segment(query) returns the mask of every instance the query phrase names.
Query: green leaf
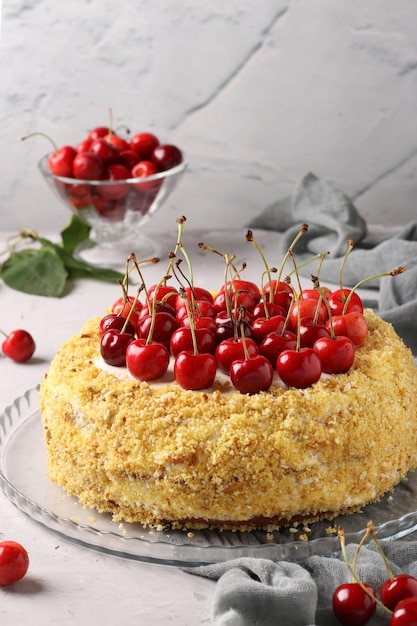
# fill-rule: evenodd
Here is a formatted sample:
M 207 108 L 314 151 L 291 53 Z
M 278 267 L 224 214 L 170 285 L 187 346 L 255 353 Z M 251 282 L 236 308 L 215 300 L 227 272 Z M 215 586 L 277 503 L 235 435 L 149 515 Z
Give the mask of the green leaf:
M 82 221 L 77 215 L 73 214 L 67 225 L 61 232 L 62 243 L 63 247 L 71 255 L 79 244 L 87 240 L 91 229 L 89 225 Z
M 110 268 L 103 268 L 89 264 L 74 256 L 61 246 L 39 236 L 37 240 L 45 249 L 51 249 L 60 257 L 67 270 L 70 272 L 73 277 L 81 277 L 85 276 L 108 281 L 115 281 L 122 280 L 124 276 L 123 274 Z
M 61 258 L 54 249 L 43 247 L 39 249 L 27 249 L 17 252 L 13 252 L 3 264 L 1 268 L 1 276 L 4 282 L 11 288 L 28 294 L 45 296 L 50 297 L 60 297 L 63 295 L 68 276 L 68 272 Z

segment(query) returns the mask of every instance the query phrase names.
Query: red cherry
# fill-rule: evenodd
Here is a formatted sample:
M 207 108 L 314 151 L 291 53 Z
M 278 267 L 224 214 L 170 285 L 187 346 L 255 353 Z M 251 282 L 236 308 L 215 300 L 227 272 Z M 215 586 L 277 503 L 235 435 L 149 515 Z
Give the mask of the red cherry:
M 312 347 L 317 339 L 324 337 L 330 337 L 330 332 L 323 323 L 315 323 L 310 320 L 303 319 L 300 324 L 300 345 L 303 347 Z
M 295 334 L 290 331 L 286 331 L 283 333 L 279 332 L 271 333 L 264 338 L 259 348 L 260 353 L 269 360 L 273 368 L 276 368 L 277 359 L 279 354 L 288 349 L 295 350 L 297 345 L 297 338 Z
M 235 324 L 237 320 L 243 321 L 246 325 L 250 326 L 253 322 L 253 317 L 251 313 L 246 310 L 242 311 L 238 311 L 232 310 L 231 315 L 226 311 L 221 311 L 216 314 L 215 319 L 216 325 L 220 326 L 224 324 Z
M 6 586 L 16 582 L 24 577 L 29 567 L 29 557 L 25 548 L 20 544 L 14 541 L 2 541 L 0 544 L 0 586 Z
M 124 165 L 126 167 L 131 171 L 138 161 L 138 157 L 136 153 L 132 150 L 130 149 L 126 149 L 128 150 L 121 150 L 119 154 L 119 159 L 120 163 Z
M 124 201 L 122 200 L 115 199 L 103 197 L 103 195 L 97 195 L 92 197 L 92 202 L 94 206 L 97 211 L 103 218 L 109 222 L 118 222 L 123 221 L 126 214 L 126 207 Z
M 140 160 L 150 160 L 153 150 L 159 145 L 159 141 L 157 137 L 153 134 L 148 132 L 140 132 L 133 136 L 130 141 L 130 145 L 131 149 L 135 152 Z
M 106 126 L 101 126 L 93 128 L 89 133 L 88 132 L 87 139 L 91 142 L 99 138 L 103 138 L 108 134 L 109 130 L 110 129 Z
M 255 319 L 259 317 L 273 316 L 280 315 L 285 317 L 287 310 L 282 306 L 273 302 L 266 301 L 262 300 L 257 303 L 254 307 L 252 311 L 253 318 Z
M 231 363 L 235 361 L 244 359 L 245 355 L 242 337 L 235 338 L 231 337 L 220 342 L 217 346 L 215 352 L 215 356 L 218 367 L 226 374 L 229 374 Z M 247 351 L 250 357 L 256 356 L 259 352 L 256 342 L 250 338 L 246 338 L 245 340 Z
M 194 325 L 196 329 L 203 328 L 208 330 L 215 336 L 217 328 L 215 321 L 212 317 L 195 315 L 194 318 Z M 187 328 L 191 325 L 189 317 L 187 316 L 182 319 L 182 325 Z
M 324 324 L 328 318 L 328 314 L 326 306 L 324 302 L 318 303 L 316 299 L 312 299 L 298 300 L 292 304 L 289 321 L 292 330 L 298 329 L 298 311 L 299 313 L 300 320 L 313 320 Z M 317 308 L 319 309 L 317 316 Z
M 367 623 L 375 612 L 376 604 L 375 600 L 366 593 L 358 583 L 354 582 L 340 585 L 334 592 L 332 600 L 333 610 L 334 614 L 343 626 L 361 626 Z M 372 594 L 376 596 L 375 590 L 369 585 L 365 583 L 365 585 Z
M 104 140 L 111 145 L 117 149 L 118 153 L 125 151 L 130 149 L 130 145 L 128 141 L 118 135 L 114 133 L 109 133 L 104 136 Z
M 417 579 L 409 574 L 399 574 L 384 582 L 380 590 L 380 596 L 383 603 L 388 609 L 393 610 L 402 599 L 409 597 L 417 598 Z
M 344 335 L 349 337 L 353 342 L 356 347 L 362 346 L 368 334 L 368 325 L 364 316 L 359 312 L 353 311 L 343 315 L 336 315 L 332 317 L 332 322 L 334 333 L 337 335 Z M 326 325 L 330 330 L 330 320 Z
M 281 379 L 286 385 L 297 388 L 306 388 L 318 381 L 321 375 L 321 366 L 320 359 L 316 352 L 311 348 L 300 348 L 300 350 L 286 350 L 277 357 L 276 369 Z
M 219 312 L 223 311 L 227 309 L 227 305 L 226 303 L 228 297 L 231 307 L 238 309 L 241 307 L 248 311 L 252 311 L 256 303 L 254 296 L 248 292 L 234 292 L 229 290 L 227 291 L 219 292 L 216 296 L 213 301 L 213 305 L 215 309 Z
M 33 338 L 31 334 L 25 330 L 17 329 L 9 333 L 4 340 L 2 344 L 2 351 L 7 357 L 17 362 L 23 362 L 29 360 L 34 353 L 36 346 Z
M 73 177 L 82 180 L 104 180 L 106 176 L 106 170 L 103 162 L 99 157 L 89 152 L 77 154 L 74 158 L 72 166 L 73 173 Z
M 99 327 L 99 331 L 101 336 L 108 330 L 115 329 L 121 331 L 125 325 L 125 332 L 132 335 L 135 335 L 135 328 L 129 320 L 126 325 L 126 318 L 115 314 L 111 313 L 104 316 L 100 321 Z
M 75 147 L 75 149 L 77 153 L 81 153 L 88 152 L 91 144 L 92 143 L 90 139 L 88 138 L 87 138 L 83 140 Z M 71 176 L 72 178 L 72 173 Z
M 233 321 L 227 321 L 217 325 L 216 332 L 215 331 L 216 342 L 219 343 L 224 340 L 230 338 L 234 337 L 236 333 L 236 323 Z M 243 325 L 245 337 L 252 337 L 252 332 L 251 327 L 249 323 L 244 321 Z
M 259 317 L 253 321 L 251 326 L 252 332 L 252 336 L 259 346 L 262 342 L 266 336 L 273 332 L 280 333 L 284 327 L 285 321 L 285 317 L 281 315 L 275 315 L 269 318 L 263 317 Z
M 178 295 L 178 291 L 174 286 L 170 285 L 155 285 L 157 284 L 151 286 L 148 290 L 148 295 L 150 300 L 153 301 L 156 291 L 156 297 L 158 301 L 163 301 L 165 302 L 175 309 Z
M 233 282 L 228 280 L 227 287 L 233 289 L 231 290 L 238 291 L 247 292 L 251 294 L 254 298 L 256 302 L 260 299 L 261 295 L 259 288 L 254 282 L 240 279 L 234 279 Z M 224 283 L 219 291 L 224 291 L 225 289 Z
M 320 338 L 314 343 L 313 348 L 320 358 L 322 371 L 329 374 L 337 374 L 347 372 L 353 364 L 355 355 L 355 347 L 352 341 L 349 337 L 341 336 L 336 336 L 334 339 L 330 337 L 324 337 Z
M 143 306 L 141 302 L 137 300 L 132 296 L 128 296 L 127 300 L 123 297 L 118 298 L 112 305 L 111 312 L 117 315 L 119 315 L 125 318 L 129 317 L 129 320 L 135 328 L 137 325 L 140 312 Z M 134 306 L 134 310 L 130 315 L 131 306 Z
M 277 304 L 281 306 L 287 311 L 293 299 L 292 296 L 293 290 L 292 286 L 282 281 L 273 280 L 271 283 L 266 283 L 263 288 L 264 294 L 265 299 L 269 299 L 269 294 L 272 289 L 273 295 L 272 301 Z
M 155 303 L 155 308 L 156 312 L 164 312 L 169 314 L 175 318 L 175 311 L 172 306 L 167 303 L 164 303 L 157 301 Z M 153 305 L 151 302 L 151 309 L 149 309 L 148 304 L 144 304 L 144 305 L 139 314 L 138 322 L 152 314 L 152 309 Z
M 131 171 L 131 178 L 146 178 L 154 175 L 160 172 L 159 171 L 156 165 L 150 161 L 140 161 L 134 165 Z M 154 180 L 133 183 L 133 185 L 137 190 L 145 192 L 150 191 L 157 192 L 161 185 L 161 180 L 158 179 Z
M 252 357 L 237 360 L 232 362 L 229 373 L 232 382 L 235 388 L 239 390 L 241 394 L 253 394 L 268 390 L 272 384 L 273 376 L 273 369 L 269 361 L 263 356 L 259 354 Z
M 329 295 L 327 299 L 332 313 L 332 315 L 338 315 L 344 313 L 355 311 L 362 313 L 363 311 L 363 305 L 361 300 L 357 293 L 353 292 L 349 300 L 346 310 L 344 310 L 345 304 L 347 298 L 352 290 L 344 288 L 343 290 L 339 289 L 333 292 Z
M 171 336 L 170 341 L 170 348 L 171 354 L 175 357 L 182 351 L 193 351 L 193 338 L 191 328 L 183 326 L 175 330 Z M 199 353 L 208 353 L 213 354 L 216 348 L 216 344 L 214 334 L 206 328 L 194 328 L 197 347 Z
M 214 382 L 216 374 L 216 360 L 212 354 L 195 354 L 191 352 L 183 351 L 178 354 L 174 362 L 174 373 L 176 380 L 181 387 L 188 390 L 199 390 L 206 389 L 212 386 Z
M 75 157 L 77 153 L 73 147 L 69 146 L 63 146 L 53 153 L 48 157 L 48 164 L 51 171 L 54 175 L 63 177 L 72 178 L 73 176 L 73 162 Z
M 176 146 L 168 144 L 163 145 L 158 145 L 153 151 L 151 157 L 151 161 L 157 165 L 159 171 L 166 171 L 173 168 L 181 163 L 183 158 L 180 150 Z
M 103 138 L 98 138 L 92 142 L 90 146 L 89 153 L 94 154 L 102 160 L 104 164 L 108 164 L 115 163 L 119 160 L 119 152 L 116 147 L 108 142 Z
M 417 598 L 413 597 L 409 597 L 400 601 L 395 608 L 391 617 L 390 626 L 417 626 Z
M 135 336 L 127 333 L 122 333 L 118 330 L 112 329 L 105 332 L 101 338 L 100 345 L 100 352 L 103 359 L 108 364 L 118 367 L 122 367 L 126 365 L 126 351 L 129 344 L 135 340 Z
M 211 292 L 204 288 L 196 286 L 193 286 L 193 288 L 188 287 L 187 286 L 185 290 L 186 296 L 191 302 L 194 296 L 196 301 L 204 300 L 213 303 L 213 296 Z M 182 298 L 178 298 L 178 302 L 177 306 L 181 306 L 182 302 Z
M 156 342 L 162 343 L 164 345 L 169 349 L 171 337 L 174 331 L 178 328 L 178 324 L 173 316 L 166 312 L 162 311 L 160 312 L 156 312 L 152 335 L 152 339 Z M 152 314 L 138 321 L 137 330 L 138 337 L 147 338 L 151 329 L 152 321 Z
M 162 377 L 166 372 L 169 364 L 170 358 L 169 352 L 166 346 L 157 342 L 152 341 L 147 345 L 146 339 L 140 338 L 131 342 L 128 346 L 126 352 L 126 361 L 127 369 L 133 377 L 142 381 L 151 381 Z
M 129 190 L 129 185 L 125 181 L 130 175 L 130 171 L 123 165 L 114 163 L 107 166 L 106 171 L 106 180 L 115 181 L 114 185 L 107 184 L 97 187 L 97 193 L 107 199 L 120 199 L 125 197 Z
M 198 314 L 202 316 L 208 317 L 215 318 L 217 313 L 212 303 L 206 300 L 196 300 L 196 303 L 195 303 Z

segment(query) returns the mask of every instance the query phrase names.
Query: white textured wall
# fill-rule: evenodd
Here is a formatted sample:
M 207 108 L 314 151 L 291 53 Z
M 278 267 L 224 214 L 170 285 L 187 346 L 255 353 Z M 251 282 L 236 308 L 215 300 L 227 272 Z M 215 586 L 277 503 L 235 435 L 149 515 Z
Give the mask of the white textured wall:
M 116 124 L 125 123 L 135 131 L 150 129 L 184 149 L 190 162 L 188 173 L 168 204 L 155 217 L 151 227 L 165 226 L 179 214 L 186 214 L 195 227 L 242 226 L 251 215 L 278 198 L 291 192 L 297 180 L 308 171 L 333 180 L 352 196 L 368 221 L 394 223 L 417 219 L 417 3 L 413 0 L 182 0 L 72 0 L 66 3 L 55 0 L 3 0 L 1 41 L 0 126 L 1 131 L 0 170 L 1 228 L 60 228 L 69 217 L 46 186 L 36 168 L 36 162 L 49 148 L 40 137 L 23 143 L 20 136 L 38 130 L 51 134 L 59 144 L 78 142 L 88 128 L 108 123 L 108 108 L 112 107 Z

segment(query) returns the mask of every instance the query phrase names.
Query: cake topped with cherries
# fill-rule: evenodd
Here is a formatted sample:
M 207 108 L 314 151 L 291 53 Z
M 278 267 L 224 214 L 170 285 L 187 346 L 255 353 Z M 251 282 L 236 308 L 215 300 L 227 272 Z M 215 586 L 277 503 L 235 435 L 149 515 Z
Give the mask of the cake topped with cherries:
M 266 279 L 257 285 L 243 279 L 243 268 L 236 268 L 234 256 L 225 255 L 225 277 L 217 291 L 209 292 L 194 283 L 189 256 L 181 245 L 181 222 L 176 248 L 169 256 L 168 270 L 157 285 L 145 286 L 146 266 L 130 256 L 121 297 L 109 304 L 109 312 L 89 321 L 60 347 L 40 388 L 40 402 L 49 477 L 87 507 L 112 514 L 113 520 L 184 529 L 214 528 L 240 530 L 263 528 L 270 530 L 299 522 L 310 522 L 356 511 L 394 488 L 417 464 L 417 369 L 412 355 L 393 328 L 370 310 L 365 309 L 355 289 L 328 290 L 314 275 L 311 289 L 301 290 L 288 275 L 282 280 L 281 270 L 264 266 Z M 133 270 L 139 274 L 139 286 L 132 295 L 128 287 Z M 258 246 L 249 230 L 247 240 Z M 207 252 L 221 254 L 200 243 Z M 404 271 L 401 267 L 386 275 Z

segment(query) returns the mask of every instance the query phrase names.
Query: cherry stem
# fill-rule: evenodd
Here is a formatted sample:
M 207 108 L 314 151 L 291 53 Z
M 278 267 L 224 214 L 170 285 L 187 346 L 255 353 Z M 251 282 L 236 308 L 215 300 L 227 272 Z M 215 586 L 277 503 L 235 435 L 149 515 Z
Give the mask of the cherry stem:
M 303 224 L 299 232 L 290 245 L 290 246 L 286 253 L 280 266 L 278 275 L 277 284 L 278 285 L 281 279 L 282 274 L 286 263 L 290 254 L 292 253 L 292 251 L 296 244 L 299 240 L 308 230 L 308 226 L 307 224 Z
M 252 230 L 248 230 L 246 234 L 246 240 L 253 245 L 259 254 L 265 267 L 265 272 L 268 277 L 268 281 L 271 286 L 272 280 L 271 271 L 269 267 L 263 252 L 261 248 L 254 238 Z M 273 294 L 270 288 L 269 299 L 272 304 L 273 298 Z
M 191 298 L 191 304 L 193 311 L 199 311 L 199 309 L 195 295 L 194 289 L 192 284 L 186 276 L 180 267 L 182 260 L 178 259 L 175 265 L 176 269 L 175 271 L 174 266 L 172 268 L 174 274 L 178 282 L 185 292 L 185 289 L 183 284 L 179 278 L 176 270 L 179 272 L 181 276 L 187 284 L 190 290 Z
M 406 271 L 406 268 L 402 266 L 394 269 L 390 271 L 373 275 L 363 279 L 356 284 L 350 291 L 346 298 L 342 312 L 343 315 L 347 310 L 350 301 L 353 296 L 353 293 L 364 284 L 369 281 L 379 278 L 390 276 L 396 276 Z
M 21 140 L 23 141 L 27 140 L 27 139 L 38 135 L 42 136 L 48 140 L 52 145 L 54 149 L 54 153 L 58 153 L 59 149 L 57 145 L 52 138 L 45 133 L 44 132 L 36 131 L 38 132 L 34 132 L 22 137 Z
M 187 311 L 187 314 L 189 318 L 191 335 L 192 336 L 193 350 L 194 355 L 198 355 L 198 348 L 196 336 L 194 319 L 192 316 L 192 312 L 189 300 L 184 289 L 182 287 L 180 290 L 180 294 L 184 301 L 185 306 Z
M 143 283 L 138 289 L 134 300 L 130 305 L 129 311 L 125 321 L 122 327 L 120 333 L 124 333 L 132 315 L 138 301 L 141 291 L 146 287 Z M 127 297 L 125 301 L 126 303 L 127 299 Z
M 151 314 L 151 322 L 146 341 L 146 345 L 150 345 L 152 341 L 153 334 L 156 320 L 156 308 L 157 308 L 156 304 L 157 300 L 156 295 L 158 290 L 160 286 L 164 284 L 164 281 L 166 281 L 166 277 L 163 277 L 156 287 L 154 292 L 151 307 L 153 308 L 149 309 L 149 303 L 148 305 L 148 310 Z M 149 296 L 147 301 L 149 302 Z
M 343 279 L 342 279 L 344 267 L 349 256 L 354 247 L 354 243 L 352 239 L 350 237 L 348 240 L 348 248 L 344 256 L 340 267 L 339 274 L 339 284 L 341 292 L 341 296 L 342 300 L 343 301 L 345 297 L 344 295 L 343 286 Z
M 330 332 L 331 338 L 335 340 L 336 336 L 333 325 L 332 314 L 331 308 L 327 298 L 323 290 L 320 285 L 318 276 L 311 275 L 312 280 L 314 288 L 318 290 L 320 294 L 320 297 L 318 301 L 318 305 L 316 310 L 315 318 L 317 322 L 319 311 L 319 306 L 323 301 L 325 305 L 327 310 L 330 325 Z
M 300 295 L 302 291 L 302 287 L 298 271 L 298 267 L 296 262 L 295 259 L 294 254 L 292 250 L 289 250 L 289 257 L 290 255 L 294 265 L 294 272 L 296 276 L 297 281 L 299 290 Z
M 370 533 L 379 553 L 383 559 L 390 579 L 393 580 L 394 576 L 388 560 L 381 547 L 376 535 L 372 522 L 368 522 L 369 533 Z
M 242 344 L 245 360 L 249 360 L 251 358 L 250 357 L 246 342 L 245 329 L 243 315 L 244 317 L 244 307 L 240 307 L 240 316 L 239 325 L 242 342 Z
M 178 227 L 177 241 L 175 247 L 174 252 L 170 253 L 169 258 L 169 263 L 166 271 L 166 275 L 170 274 L 175 258 L 178 252 L 184 230 L 184 224 L 187 219 L 183 216 L 176 220 Z

